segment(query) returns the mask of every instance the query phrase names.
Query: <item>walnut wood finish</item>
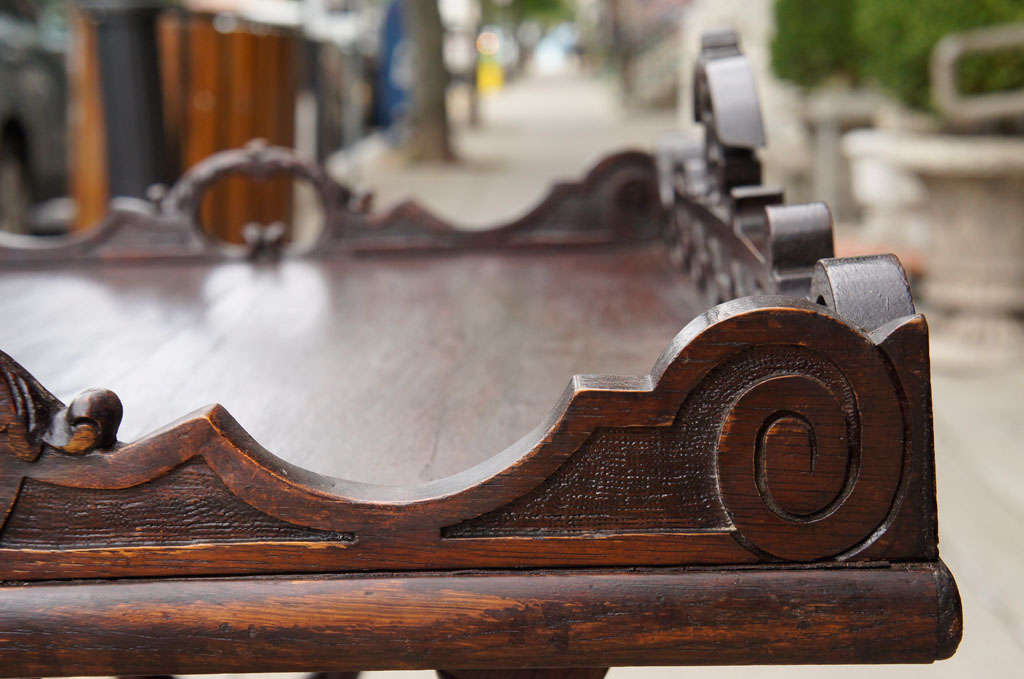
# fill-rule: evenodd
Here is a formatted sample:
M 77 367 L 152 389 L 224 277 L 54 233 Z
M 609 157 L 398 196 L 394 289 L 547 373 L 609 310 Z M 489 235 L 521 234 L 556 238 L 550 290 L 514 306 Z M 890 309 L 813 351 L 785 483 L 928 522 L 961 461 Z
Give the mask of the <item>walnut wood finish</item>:
M 903 503 L 907 482 L 930 479 L 928 447 L 910 428 L 918 405 L 906 401 L 906 388 L 889 366 L 891 353 L 918 354 L 927 345 L 923 320 L 915 314 L 897 318 L 872 335 L 852 329 L 825 307 L 794 299 L 765 299 L 728 302 L 690 323 L 662 355 L 649 375 L 628 378 L 576 376 L 543 424 L 504 451 L 456 475 L 416 486 L 381 486 L 316 475 L 287 464 L 260 447 L 220 405 L 207 408 L 132 444 L 108 445 L 122 413 L 116 397 L 108 391 L 88 391 L 65 408 L 15 362 L 3 359 L 7 390 L 2 424 L 11 455 L 0 457 L 9 524 L 0 535 L 0 578 L 19 579 L 175 574 L 504 566 L 512 553 L 517 566 L 716 564 L 770 561 L 925 559 L 934 557 L 933 503 Z M 871 547 L 895 524 L 918 538 L 880 551 Z M 125 556 L 124 568 L 110 563 L 114 552 Z M 311 555 L 296 564 L 295 553 L 306 550 Z
M 307 577 L 31 585 L 1 588 L 0 629 L 0 665 L 6 675 L 38 676 L 59 668 L 73 668 L 82 675 L 102 674 L 112 667 L 135 675 L 165 671 L 186 673 L 302 670 L 319 666 L 353 669 L 448 667 L 456 664 L 469 669 L 557 668 L 602 665 L 763 663 L 864 662 L 925 662 L 950 655 L 960 631 L 939 625 L 934 610 L 952 580 L 942 566 L 920 565 L 854 569 L 805 569 L 693 571 L 673 569 L 645 571 L 548 571 Z
M 951 656 L 960 640 L 962 616 L 956 586 L 937 553 L 927 323 L 916 311 L 900 264 L 892 256 L 804 261 L 831 248 L 830 218 L 822 206 L 753 206 L 736 199 L 768 192 L 735 183 L 751 180 L 757 129 L 748 104 L 720 111 L 720 78 L 741 78 L 746 64 L 726 34 L 705 42 L 704 74 L 714 129 L 704 162 L 708 191 L 671 183 L 669 199 L 691 217 L 667 234 L 677 253 L 685 228 L 710 228 L 716 239 L 691 239 L 682 251 L 695 261 L 714 261 L 715 251 L 737 254 L 704 288 L 679 275 L 657 243 L 635 244 L 636 230 L 615 231 L 616 248 L 486 253 L 475 246 L 539 243 L 549 221 L 526 222 L 477 237 L 422 241 L 398 228 L 391 236 L 416 251 L 447 245 L 448 257 L 333 258 L 268 265 L 239 264 L 22 270 L 0 274 L 0 298 L 9 300 L 0 340 L 19 360 L 69 389 L 85 375 L 90 355 L 102 355 L 128 407 L 110 390 L 89 390 L 65 406 L 12 357 L 0 354 L 0 610 L 0 676 L 429 668 L 467 677 L 475 670 L 537 670 L 643 664 L 924 662 Z M 230 391 L 283 456 L 272 455 L 221 405 L 207 406 L 129 443 L 115 437 L 137 406 L 157 414 L 169 409 L 164 383 L 189 396 Z M 223 155 L 164 203 L 194 207 L 205 182 L 239 167 Z M 753 279 L 769 293 L 727 301 L 694 316 L 693 294 L 733 290 Z M 557 382 L 592 361 L 630 375 L 577 374 L 556 398 Z M 97 309 L 123 322 L 94 332 Z M 637 368 L 675 333 L 650 370 Z M 295 160 L 274 150 L 255 148 L 282 165 Z M 39 341 L 43 327 L 64 341 Z
M 250 263 L 153 263 L 0 271 L 0 294 L 5 321 L 0 326 L 0 346 L 67 402 L 85 385 L 100 385 L 115 391 L 127 406 L 120 429 L 123 439 L 134 440 L 165 425 L 170 418 L 220 401 L 259 442 L 291 463 L 320 474 L 385 485 L 414 485 L 454 474 L 479 463 L 518 440 L 545 419 L 574 373 L 643 374 L 673 335 L 700 312 L 688 286 L 654 245 L 627 249 L 518 253 L 467 253 L 456 256 L 397 256 Z
M 49 612 L 75 610 L 93 622 L 97 635 L 74 670 L 119 673 L 242 671 L 241 661 L 207 631 L 251 617 L 304 627 L 302 638 L 316 639 L 304 607 L 342 606 L 334 589 L 305 604 L 300 584 L 328 581 L 253 579 L 256 574 L 311 573 L 367 572 L 367 583 L 389 578 L 404 598 L 416 571 L 433 571 L 439 591 L 426 594 L 442 612 L 469 605 L 458 626 L 460 636 L 474 620 L 484 640 L 522 634 L 494 617 L 487 596 L 506 600 L 501 579 L 479 573 L 484 590 L 446 597 L 466 569 L 531 569 L 521 586 L 537 597 L 511 606 L 546 611 L 560 624 L 592 618 L 595 640 L 611 634 L 595 621 L 607 613 L 631 651 L 573 645 L 554 662 L 536 639 L 507 656 L 470 635 L 471 654 L 462 645 L 402 659 L 373 636 L 363 656 L 347 648 L 311 656 L 298 637 L 254 636 L 246 646 L 248 669 L 497 666 L 694 662 L 840 662 L 925 661 L 951 654 L 959 635 L 958 598 L 937 557 L 927 374 L 927 329 L 901 284 L 853 328 L 834 309 L 863 309 L 851 298 L 864 295 L 860 275 L 899 266 L 889 258 L 822 261 L 810 294 L 825 305 L 788 297 L 746 298 L 715 307 L 682 329 L 648 375 L 633 377 L 576 376 L 542 425 L 494 458 L 478 447 L 477 465 L 433 482 L 384 486 L 314 474 L 275 457 L 255 442 L 221 406 L 208 407 L 133 443 L 110 443 L 122 416 L 120 400 L 107 390 L 90 390 L 65 407 L 12 359 L 2 359 L 0 475 L 5 524 L 0 532 L 0 577 L 11 582 L 159 576 L 135 590 L 152 610 L 122 589 L 82 590 L 100 585 L 24 585 L 0 591 L 12 628 L 27 629 L 35 615 L 14 602 L 22 592 Z M 669 274 L 652 251 L 580 254 L 571 268 L 564 257 L 469 255 L 430 262 L 430 274 L 477 272 L 512 262 L 504 274 L 517 283 L 546 269 L 552 289 L 579 300 L 568 281 L 586 274 L 585 261 L 608 263 L 600 275 L 632 301 L 633 337 L 659 325 L 683 293 L 638 302 L 629 285 Z M 61 674 L 65 665 L 43 636 L 34 644 L 0 647 L 0 674 Z M 198 582 L 217 592 L 218 625 L 161 631 L 158 637 L 182 654 L 138 644 L 157 611 L 190 622 L 209 598 Z M 811 614 L 828 617 L 832 629 L 852 629 L 849 615 L 866 625 L 847 653 L 828 652 L 802 627 Z M 816 596 L 797 609 L 793 630 L 778 622 L 781 612 L 742 593 L 771 592 L 772 601 L 793 601 L 801 588 L 784 574 L 814 577 Z M 756 638 L 721 611 L 711 591 L 739 618 L 776 621 L 778 636 Z M 105 628 L 83 602 L 138 608 L 139 614 Z M 654 581 L 651 598 L 689 590 L 694 598 L 682 608 L 654 606 L 632 589 Z M 556 317 L 561 304 L 546 297 L 535 326 L 518 329 L 528 337 Z M 446 455 L 422 444 L 402 451 L 413 467 Z M 316 453 L 352 468 L 360 462 L 336 442 Z M 415 638 L 405 617 L 390 638 L 443 646 L 427 634 Z M 364 275 L 385 264 L 422 269 L 418 259 L 363 262 Z M 650 576 L 679 577 L 678 583 L 612 569 L 623 566 L 655 567 Z M 161 602 L 161 585 L 189 601 L 185 610 Z M 546 567 L 587 567 L 570 583 Z M 592 310 L 594 320 L 619 307 L 606 296 Z M 174 581 L 185 575 L 249 576 L 238 579 Z M 639 643 L 629 627 L 672 643 Z M 449 415 L 450 423 L 480 419 L 472 410 Z M 491 292 L 501 299 L 506 279 L 491 275 Z M 621 345 L 615 332 L 590 334 L 591 339 Z M 523 368 L 490 373 L 509 384 Z M 258 603 L 268 587 L 281 589 L 280 598 Z M 503 357 L 476 346 L 485 365 Z M 718 651 L 695 643 L 704 634 L 716 639 Z M 607 577 L 622 599 L 596 586 Z M 569 599 L 544 599 L 547 584 Z M 428 605 L 409 599 L 404 617 Z M 358 607 L 360 621 L 384 614 Z M 259 318 L 257 293 L 245 314 Z M 718 568 L 698 574 L 661 568 Z M 710 611 L 695 628 L 692 609 Z M 612 264 L 632 262 L 616 280 Z M 347 408 L 366 410 L 359 392 Z M 330 634 L 353 635 L 355 628 L 342 626 Z M 431 398 L 427 383 L 412 399 Z M 570 604 L 579 618 L 558 613 Z M 340 648 L 323 637 L 319 649 Z M 208 350 L 191 339 L 197 357 Z M 594 610 L 582 603 L 595 591 Z M 396 381 L 398 392 L 417 382 Z M 362 324 L 349 312 L 345 324 Z

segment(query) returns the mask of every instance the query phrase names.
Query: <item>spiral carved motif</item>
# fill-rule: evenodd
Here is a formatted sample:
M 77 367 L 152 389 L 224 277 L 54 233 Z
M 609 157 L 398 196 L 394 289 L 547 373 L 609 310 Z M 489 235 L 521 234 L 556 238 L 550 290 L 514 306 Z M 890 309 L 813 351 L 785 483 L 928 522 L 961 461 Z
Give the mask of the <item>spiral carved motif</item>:
M 772 328 L 764 327 L 766 344 L 743 349 L 711 371 L 691 393 L 681 411 L 679 420 L 688 424 L 685 446 L 716 458 L 720 498 L 742 544 L 756 552 L 784 560 L 809 561 L 851 553 L 871 543 L 891 515 L 900 488 L 905 455 L 904 416 L 898 391 L 877 349 L 863 337 L 823 315 L 806 312 L 795 326 L 805 329 L 804 337 L 787 341 L 769 335 L 780 335 L 784 322 Z

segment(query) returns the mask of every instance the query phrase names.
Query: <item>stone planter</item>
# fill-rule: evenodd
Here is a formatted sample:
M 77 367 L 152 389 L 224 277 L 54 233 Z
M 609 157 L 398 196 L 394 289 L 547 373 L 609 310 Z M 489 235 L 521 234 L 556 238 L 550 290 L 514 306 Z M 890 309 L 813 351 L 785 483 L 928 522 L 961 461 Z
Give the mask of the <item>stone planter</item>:
M 872 210 L 907 219 L 907 226 L 926 224 L 927 275 L 922 292 L 927 304 L 933 307 L 933 356 L 938 363 L 976 366 L 980 363 L 999 363 L 1022 356 L 1024 344 L 1024 181 L 1024 139 L 1009 137 L 960 136 L 890 130 L 859 130 L 844 137 L 844 149 L 854 164 L 855 189 L 869 214 Z M 878 180 L 873 188 L 863 186 L 869 175 Z M 878 174 L 890 172 L 888 179 Z
M 811 173 L 811 193 L 815 199 L 828 203 L 837 226 L 859 222 L 861 207 L 853 196 L 849 158 L 841 152 L 841 141 L 843 136 L 852 130 L 873 127 L 878 109 L 882 100 L 878 95 L 868 90 L 853 90 L 843 87 L 833 87 L 816 90 L 806 100 L 804 116 L 809 130 L 813 161 L 813 169 Z

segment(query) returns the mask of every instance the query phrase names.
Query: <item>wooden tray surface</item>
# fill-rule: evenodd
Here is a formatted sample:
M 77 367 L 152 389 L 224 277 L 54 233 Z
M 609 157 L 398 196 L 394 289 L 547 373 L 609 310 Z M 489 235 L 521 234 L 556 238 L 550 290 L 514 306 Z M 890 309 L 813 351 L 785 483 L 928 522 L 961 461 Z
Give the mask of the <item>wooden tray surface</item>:
M 60 268 L 0 272 L 5 309 L 0 358 L 0 677 L 445 667 L 444 677 L 470 679 L 474 668 L 525 670 L 500 677 L 601 677 L 604 670 L 537 670 L 638 664 L 924 662 L 952 655 L 963 633 L 959 594 L 938 553 L 927 322 L 916 310 L 903 269 L 893 255 L 834 260 L 831 215 L 824 204 L 784 205 L 782 192 L 762 185 L 757 149 L 765 143 L 752 72 L 732 31 L 705 34 L 694 77 L 696 114 L 706 131 L 703 144 L 668 145 L 657 154 L 616 153 L 517 221 L 482 232 L 460 232 L 413 205 L 374 218 L 351 193 L 287 150 L 257 145 L 204 160 L 153 205 L 122 210 L 93 239 L 30 252 L 0 244 L 0 258 L 26 266 L 64 253 Z M 222 175 L 296 173 L 319 189 L 328 227 L 302 262 L 200 264 L 194 256 L 232 257 L 220 245 L 195 243 L 195 213 L 203 192 Z M 254 227 L 239 255 L 267 261 L 295 254 L 275 226 Z M 148 234 L 174 242 L 137 251 L 125 238 Z M 668 247 L 635 245 L 657 235 Z M 147 266 L 112 263 L 143 256 Z
M 222 403 L 259 442 L 283 459 L 320 474 L 382 484 L 413 484 L 457 473 L 500 452 L 545 420 L 574 373 L 645 375 L 676 333 L 700 312 L 683 276 L 670 268 L 663 253 L 649 246 L 560 253 L 466 254 L 438 257 L 396 256 L 294 261 L 264 267 L 247 264 L 78 266 L 0 274 L 0 297 L 6 300 L 5 322 L 0 329 L 0 346 L 66 402 L 87 384 L 112 389 L 126 405 L 120 438 L 134 441 L 178 416 L 214 402 Z

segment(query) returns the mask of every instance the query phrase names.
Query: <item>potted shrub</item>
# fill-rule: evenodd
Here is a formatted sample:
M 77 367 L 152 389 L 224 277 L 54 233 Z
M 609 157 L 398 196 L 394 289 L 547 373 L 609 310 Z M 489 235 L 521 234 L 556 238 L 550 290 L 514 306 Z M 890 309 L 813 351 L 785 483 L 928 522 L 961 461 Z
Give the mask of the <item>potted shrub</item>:
M 798 86 L 804 94 L 802 113 L 809 136 L 812 163 L 810 200 L 823 200 L 829 204 L 840 232 L 845 231 L 847 224 L 860 222 L 860 209 L 851 192 L 849 164 L 839 145 L 842 135 L 851 130 L 873 125 L 874 115 L 879 105 L 879 95 L 863 87 L 860 68 L 864 51 L 853 31 L 856 0 L 775 0 L 775 34 L 771 44 L 771 68 L 778 78 Z
M 854 187 L 861 198 L 892 196 L 908 222 L 919 215 L 927 225 L 928 271 L 923 291 L 937 328 L 932 350 L 940 361 L 1000 360 L 1019 353 L 1024 341 L 1021 319 L 1024 309 L 1024 72 L 1024 4 L 1017 0 L 989 0 L 983 3 L 954 0 L 918 0 L 912 4 L 884 0 L 857 0 L 852 16 L 853 36 L 859 48 L 859 77 L 878 86 L 903 107 L 904 112 L 893 116 L 891 107 L 881 110 L 878 129 L 851 132 L 844 140 L 844 149 L 854 161 Z M 870 178 L 881 179 L 882 190 L 871 192 Z M 895 185 L 904 180 L 902 197 Z

